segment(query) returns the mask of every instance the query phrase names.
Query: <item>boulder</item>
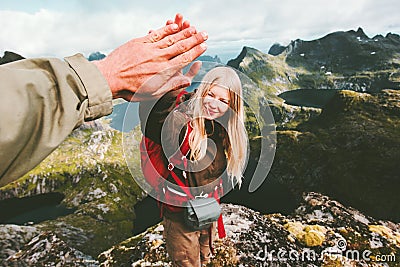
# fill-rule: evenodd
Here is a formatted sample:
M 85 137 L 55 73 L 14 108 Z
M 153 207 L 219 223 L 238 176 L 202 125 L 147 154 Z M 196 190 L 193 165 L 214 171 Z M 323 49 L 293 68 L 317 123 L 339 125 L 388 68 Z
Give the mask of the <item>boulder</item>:
M 397 263 L 400 256 L 400 225 L 387 221 L 376 220 L 352 208 L 345 207 L 340 203 L 330 198 L 314 192 L 304 194 L 302 203 L 292 214 L 285 216 L 281 214 L 263 214 L 242 206 L 230 204 L 223 204 L 224 221 L 227 232 L 227 238 L 215 242 L 215 253 L 209 266 L 346 266 L 383 266 L 393 266 Z M 126 240 L 101 254 L 98 259 L 102 266 L 171 266 L 165 247 L 165 241 L 162 236 L 163 228 L 161 223 L 148 229 L 143 233 Z M 375 259 L 385 256 L 387 262 L 379 262 Z

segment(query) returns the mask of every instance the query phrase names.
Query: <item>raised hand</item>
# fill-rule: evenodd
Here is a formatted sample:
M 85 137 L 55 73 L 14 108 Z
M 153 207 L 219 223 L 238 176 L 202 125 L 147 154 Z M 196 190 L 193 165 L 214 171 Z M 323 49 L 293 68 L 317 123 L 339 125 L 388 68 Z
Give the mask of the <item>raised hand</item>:
M 205 43 L 208 37 L 207 33 L 203 32 L 199 32 L 187 22 L 182 22 L 182 17 L 177 15 L 176 19 L 176 23 L 169 24 L 142 37 L 133 39 L 113 51 L 105 58 L 99 61 L 94 62 L 108 82 L 112 92 L 113 98 L 122 98 L 128 101 L 140 101 L 140 99 L 146 99 L 158 97 L 166 92 L 191 85 L 188 78 L 180 72 L 182 68 L 186 66 L 205 51 L 207 47 Z M 136 91 L 140 96 L 135 98 Z

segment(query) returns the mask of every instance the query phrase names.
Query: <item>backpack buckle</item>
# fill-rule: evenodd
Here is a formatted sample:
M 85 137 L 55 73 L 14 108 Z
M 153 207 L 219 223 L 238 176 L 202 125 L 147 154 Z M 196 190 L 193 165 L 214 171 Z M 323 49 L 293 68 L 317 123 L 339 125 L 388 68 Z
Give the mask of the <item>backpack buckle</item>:
M 195 199 L 204 198 L 208 198 L 208 194 L 206 192 L 205 194 L 203 190 L 199 195 L 195 196 Z
M 167 165 L 169 166 L 167 167 L 169 171 L 172 171 L 174 167 L 174 166 L 171 162 Z

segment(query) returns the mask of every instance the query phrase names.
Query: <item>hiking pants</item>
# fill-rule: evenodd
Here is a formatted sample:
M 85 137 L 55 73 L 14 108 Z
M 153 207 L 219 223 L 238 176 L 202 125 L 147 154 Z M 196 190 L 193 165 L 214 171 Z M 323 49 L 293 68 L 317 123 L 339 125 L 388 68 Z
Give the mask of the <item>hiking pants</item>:
M 209 262 L 211 254 L 210 239 L 213 240 L 216 232 L 216 227 L 215 222 L 210 229 L 194 231 L 188 229 L 183 222 L 174 221 L 164 217 L 163 223 L 164 227 L 164 237 L 166 241 L 166 248 L 174 266 L 181 267 L 198 267 Z

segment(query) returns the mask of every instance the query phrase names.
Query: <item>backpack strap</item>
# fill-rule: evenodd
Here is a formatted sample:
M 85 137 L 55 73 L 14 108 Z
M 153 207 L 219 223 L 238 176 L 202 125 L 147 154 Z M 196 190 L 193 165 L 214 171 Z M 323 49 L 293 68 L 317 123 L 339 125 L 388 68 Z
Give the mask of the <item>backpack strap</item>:
M 187 165 L 187 161 L 186 157 L 190 149 L 189 140 L 189 136 L 193 128 L 192 127 L 189 120 L 187 124 L 187 125 L 183 141 L 178 150 L 175 154 L 168 158 L 168 163 L 169 161 L 167 168 L 171 173 L 175 165 L 181 164 L 183 162 L 185 168 L 185 170 Z M 187 90 L 182 90 L 178 95 L 176 98 L 175 106 L 178 107 L 181 102 L 181 99 L 183 95 L 188 94 Z
M 189 136 L 193 129 L 189 121 L 187 124 L 185 135 L 182 143 L 180 147 L 176 153 L 169 158 L 168 170 L 178 186 L 179 185 L 189 198 L 194 198 L 190 191 L 188 187 L 187 179 L 185 184 L 177 175 L 173 170 L 175 166 L 183 162 L 184 168 L 188 167 L 187 166 L 187 159 L 186 157 L 189 152 L 190 148 L 189 141 Z M 185 177 L 185 172 L 184 175 Z
M 226 233 L 222 215 L 222 212 L 218 219 L 217 224 L 217 229 L 219 238 L 221 239 L 225 237 L 226 237 Z M 223 196 L 223 187 L 222 180 L 220 180 L 220 184 L 219 184 L 218 188 L 215 188 L 214 193 L 214 197 L 220 204 L 220 200 L 219 195 Z M 210 242 L 210 244 L 212 248 L 212 244 Z

